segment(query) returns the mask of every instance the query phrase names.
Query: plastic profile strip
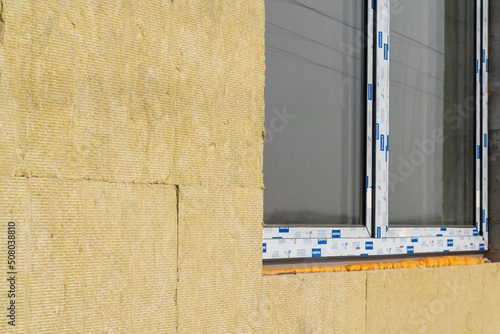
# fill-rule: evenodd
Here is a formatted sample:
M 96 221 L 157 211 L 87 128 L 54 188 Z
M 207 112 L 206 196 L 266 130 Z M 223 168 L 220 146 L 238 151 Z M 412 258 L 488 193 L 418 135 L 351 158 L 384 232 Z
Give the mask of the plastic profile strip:
M 369 238 L 370 235 L 364 226 L 356 227 L 283 227 L 268 227 L 264 227 L 264 239 L 288 239 L 307 238 L 305 239 L 314 238 L 320 239 L 335 238 Z
M 437 237 L 450 236 L 448 237 L 461 236 L 480 236 L 479 230 L 474 227 L 422 227 L 418 228 L 414 227 L 393 227 L 388 229 L 387 237 L 430 237 L 432 236 Z
M 481 41 L 482 37 L 481 33 L 482 29 L 482 0 L 476 0 L 476 74 L 476 139 L 476 143 L 477 151 L 475 159 L 476 162 L 475 167 L 475 185 L 476 195 L 475 199 L 476 203 L 475 222 L 476 229 L 480 232 L 481 228 L 480 224 L 481 218 L 481 159 L 481 114 L 481 72 L 482 66 L 481 55 L 482 45 Z
M 486 247 L 482 236 L 463 236 L 454 238 L 446 237 L 428 237 L 388 238 L 378 239 L 374 238 L 344 239 L 274 239 L 268 240 L 264 239 L 263 244 L 263 260 L 294 258 L 311 258 L 355 256 L 391 255 L 425 253 L 441 253 L 475 251 L 484 251 Z
M 373 140 L 373 103 L 374 99 L 373 72 L 374 44 L 373 38 L 374 24 L 374 0 L 367 0 L 366 9 L 367 7 L 366 44 L 366 72 L 367 77 L 366 110 L 366 190 L 365 221 L 365 225 L 370 235 L 372 235 L 372 215 L 373 209 L 372 205 L 373 199 Z
M 376 3 L 376 64 L 376 106 L 375 110 L 376 124 L 375 170 L 376 172 L 375 182 L 376 186 L 375 191 L 375 238 L 382 238 L 386 237 L 388 226 L 388 180 L 389 158 L 389 68 L 390 50 L 389 46 L 390 40 L 390 0 L 378 0 Z
M 482 183 L 482 224 L 481 228 L 483 237 L 487 248 L 488 244 L 488 227 L 489 223 L 488 212 L 488 117 L 489 83 L 489 32 L 488 26 L 489 4 L 489 0 L 482 0 L 482 71 L 481 75 L 482 79 L 482 83 L 481 87 L 482 91 L 481 97 L 482 107 Z

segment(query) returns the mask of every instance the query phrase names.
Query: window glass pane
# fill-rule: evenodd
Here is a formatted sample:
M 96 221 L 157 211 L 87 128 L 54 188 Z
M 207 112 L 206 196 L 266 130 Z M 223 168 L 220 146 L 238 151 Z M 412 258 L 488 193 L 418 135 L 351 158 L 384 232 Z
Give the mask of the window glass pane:
M 266 63 L 265 116 L 266 138 L 264 146 L 264 220 L 266 224 L 293 225 L 360 224 L 362 208 L 361 193 L 364 156 L 363 148 L 364 64 L 364 14 L 362 1 L 342 0 L 266 0 Z
M 390 98 L 390 157 L 389 224 L 430 225 L 465 225 L 474 223 L 475 158 L 475 0 L 400 0 L 401 4 L 391 15 Z

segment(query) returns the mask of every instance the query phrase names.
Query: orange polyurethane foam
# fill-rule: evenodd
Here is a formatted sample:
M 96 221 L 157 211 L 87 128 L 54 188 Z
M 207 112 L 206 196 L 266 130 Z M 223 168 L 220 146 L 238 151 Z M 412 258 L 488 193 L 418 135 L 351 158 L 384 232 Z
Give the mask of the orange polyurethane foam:
M 356 264 L 351 264 L 346 266 L 326 267 L 289 268 L 283 269 L 264 269 L 262 274 L 288 274 L 334 272 L 355 271 L 374 270 L 397 269 L 423 267 L 438 267 L 462 265 L 471 265 L 489 262 L 481 258 L 450 256 L 443 257 L 427 257 L 420 260 L 406 260 L 399 262 L 362 263 Z

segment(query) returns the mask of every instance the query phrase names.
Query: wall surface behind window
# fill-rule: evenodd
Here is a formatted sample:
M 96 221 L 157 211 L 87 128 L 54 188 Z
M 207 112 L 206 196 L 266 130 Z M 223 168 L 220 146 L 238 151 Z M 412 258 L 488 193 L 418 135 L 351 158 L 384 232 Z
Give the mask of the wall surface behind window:
M 251 333 L 414 332 L 421 331 L 494 332 L 499 328 L 500 266 L 495 264 L 458 267 L 312 275 L 262 277 L 262 159 L 264 108 L 264 4 L 262 0 L 158 1 L 45 1 L 5 0 L 0 2 L 0 223 L 0 249 L 6 249 L 8 220 L 16 223 L 16 327 L 8 326 L 5 315 L 0 322 L 0 332 L 39 333 Z M 0 272 L 0 307 L 5 310 L 9 303 L 6 261 L 2 261 Z
M 487 256 L 496 261 L 500 261 L 500 65 L 500 3 L 497 1 L 490 1 L 490 59 L 491 63 L 490 70 L 490 92 L 489 129 L 489 193 L 490 239 L 491 249 Z

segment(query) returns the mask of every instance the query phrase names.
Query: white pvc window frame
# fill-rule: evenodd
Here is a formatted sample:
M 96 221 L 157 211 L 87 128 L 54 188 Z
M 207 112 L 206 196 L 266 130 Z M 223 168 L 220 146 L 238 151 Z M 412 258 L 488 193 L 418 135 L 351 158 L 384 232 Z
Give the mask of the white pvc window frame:
M 476 143 L 477 147 L 476 166 L 476 226 L 466 227 L 389 227 L 388 221 L 389 139 L 389 100 L 390 14 L 391 7 L 390 0 L 365 0 L 367 5 L 367 18 L 366 93 L 366 169 L 365 226 L 331 227 L 276 227 L 264 226 L 263 237 L 263 260 L 295 258 L 311 258 L 357 256 L 369 256 L 480 251 L 486 251 L 488 247 L 488 89 L 489 58 L 488 37 L 488 0 L 476 0 Z M 371 138 L 375 128 L 375 138 Z

